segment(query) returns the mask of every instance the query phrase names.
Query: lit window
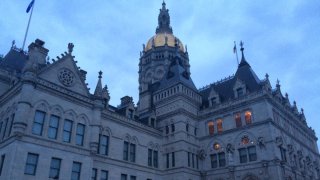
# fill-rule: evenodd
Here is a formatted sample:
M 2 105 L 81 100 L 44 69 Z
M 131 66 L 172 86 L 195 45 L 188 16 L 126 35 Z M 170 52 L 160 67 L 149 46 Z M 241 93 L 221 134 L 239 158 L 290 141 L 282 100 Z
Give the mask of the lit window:
M 251 124 L 252 122 L 252 113 L 250 111 L 246 111 L 245 114 L 245 118 L 246 124 Z
M 55 139 L 57 138 L 58 129 L 59 125 L 59 117 L 57 116 L 52 115 L 50 118 L 49 123 L 48 134 L 48 138 Z
M 45 119 L 45 113 L 41 111 L 36 111 L 35 114 L 34 120 L 32 128 L 32 133 L 36 135 L 40 135 L 41 136 L 42 134 L 44 121 Z M 5 132 L 4 133 L 5 135 Z
M 76 145 L 80 145 L 81 146 L 83 145 L 85 130 L 85 125 L 79 123 L 77 124 L 76 135 Z
M 30 175 L 35 175 L 36 173 L 37 166 L 38 160 L 39 155 L 38 154 L 28 153 L 25 169 L 24 173 Z
M 209 134 L 212 135 L 214 134 L 214 123 L 212 122 L 208 122 Z
M 81 168 L 81 163 L 79 162 L 73 162 L 72 170 L 71 179 L 72 180 L 80 180 Z
M 58 179 L 59 179 L 60 168 L 61 164 L 61 159 L 56 158 L 52 158 L 51 161 L 50 169 L 49 174 L 49 178 Z
M 100 180 L 108 180 L 108 171 L 102 170 L 101 171 L 101 175 Z
M 217 121 L 217 125 L 218 133 L 222 133 L 223 131 L 222 123 L 222 119 L 218 119 Z
M 241 118 L 241 114 L 240 113 L 236 113 L 235 115 L 236 127 L 241 127 L 242 125 Z
M 104 155 L 108 155 L 108 151 L 109 137 L 104 135 L 100 135 L 99 140 L 99 146 L 98 153 Z
M 64 124 L 63 133 L 63 141 L 65 142 L 69 142 L 71 141 L 72 127 L 73 122 L 70 120 L 65 120 Z

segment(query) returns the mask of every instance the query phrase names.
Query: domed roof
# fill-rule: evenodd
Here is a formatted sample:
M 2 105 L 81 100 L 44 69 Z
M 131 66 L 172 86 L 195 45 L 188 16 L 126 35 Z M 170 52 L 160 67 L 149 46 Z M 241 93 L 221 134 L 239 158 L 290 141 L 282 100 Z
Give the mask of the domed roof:
M 157 47 L 165 46 L 167 43 L 167 46 L 171 47 L 175 47 L 175 44 L 179 45 L 179 49 L 183 52 L 184 52 L 184 47 L 181 41 L 176 37 L 173 34 L 169 33 L 158 33 L 149 39 L 145 48 L 145 51 L 152 49 L 152 46 Z

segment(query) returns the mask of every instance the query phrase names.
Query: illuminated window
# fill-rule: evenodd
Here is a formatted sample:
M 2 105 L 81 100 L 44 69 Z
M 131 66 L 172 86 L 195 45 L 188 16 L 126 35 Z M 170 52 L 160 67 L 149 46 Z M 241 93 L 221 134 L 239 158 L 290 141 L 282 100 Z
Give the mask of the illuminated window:
M 218 119 L 217 121 L 217 125 L 218 133 L 222 133 L 223 131 L 222 123 L 222 119 Z
M 235 118 L 236 123 L 236 127 L 241 127 L 242 125 L 241 118 L 241 114 L 240 113 L 236 113 Z
M 214 123 L 212 122 L 208 122 L 209 134 L 212 135 L 214 134 Z
M 252 113 L 250 111 L 246 111 L 245 114 L 245 120 L 246 124 L 251 124 L 252 122 Z

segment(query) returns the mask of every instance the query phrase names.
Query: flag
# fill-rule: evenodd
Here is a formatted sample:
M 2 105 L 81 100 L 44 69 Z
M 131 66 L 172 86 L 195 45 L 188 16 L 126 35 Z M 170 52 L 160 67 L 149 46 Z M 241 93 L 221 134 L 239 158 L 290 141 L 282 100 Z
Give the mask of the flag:
M 28 14 L 31 9 L 33 5 L 35 0 L 32 0 L 28 6 L 26 10 L 26 14 L 27 12 Z

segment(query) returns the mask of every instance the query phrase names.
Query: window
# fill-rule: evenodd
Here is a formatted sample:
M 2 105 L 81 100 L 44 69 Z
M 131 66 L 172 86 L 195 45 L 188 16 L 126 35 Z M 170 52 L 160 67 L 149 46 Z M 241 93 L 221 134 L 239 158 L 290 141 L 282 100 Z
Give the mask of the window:
M 244 95 L 243 88 L 238 88 L 237 90 L 236 88 L 237 94 L 237 96 L 240 97 Z
M 221 152 L 217 154 L 212 154 L 210 155 L 211 159 L 211 168 L 224 167 L 226 166 L 225 153 L 223 152 Z
M 126 161 L 128 160 L 129 153 L 128 155 L 129 151 L 129 143 L 125 141 L 124 140 L 124 145 L 123 156 L 123 160 L 127 160 Z
M 49 178 L 58 179 L 59 179 L 59 175 L 61 163 L 61 159 L 56 158 L 52 158 L 51 161 L 50 169 L 49 174 Z
M 200 156 L 196 155 L 196 168 L 199 169 L 199 157 Z
M 169 168 L 169 153 L 167 153 L 166 156 L 166 167 Z
M 38 156 L 40 155 L 32 153 L 28 153 L 27 158 L 24 174 L 33 175 L 37 174 L 36 173 L 37 166 L 38 160 Z
M 125 174 L 121 174 L 121 180 L 127 180 L 127 175 Z
M 108 149 L 109 137 L 104 135 L 100 135 L 99 140 L 99 146 L 98 153 L 104 155 L 108 155 Z
M 65 142 L 69 142 L 71 141 L 72 129 L 73 122 L 70 120 L 66 120 L 64 121 L 63 134 L 63 141 Z
M 195 126 L 194 131 L 194 135 L 197 136 L 197 128 Z
M 222 133 L 223 131 L 222 123 L 222 119 L 218 119 L 217 121 L 217 125 L 218 133 Z
M 35 114 L 34 120 L 32 128 L 32 133 L 36 135 L 40 135 L 41 136 L 42 134 L 44 121 L 45 119 L 45 113 L 41 111 L 36 111 Z
M 130 144 L 130 160 L 131 162 L 135 162 L 136 149 L 136 145 L 134 144 Z
M 80 145 L 81 146 L 83 145 L 85 130 L 85 125 L 83 124 L 78 123 L 77 125 L 76 134 L 76 145 Z
M 12 127 L 13 127 L 15 114 L 12 114 L 11 117 L 11 121 L 8 135 L 9 137 L 11 135 Z
M 208 122 L 209 134 L 212 135 L 214 134 L 214 123 L 212 122 Z
M 219 167 L 224 167 L 226 165 L 225 154 L 226 153 L 222 152 L 218 154 L 219 163 Z
M 156 168 L 158 168 L 158 151 L 153 151 L 153 166 Z
M 72 170 L 71 179 L 72 180 L 80 180 L 81 167 L 81 163 L 79 162 L 73 162 Z
M 211 168 L 217 168 L 218 167 L 217 154 L 212 154 L 211 156 L 210 154 L 211 162 Z
M 235 115 L 236 127 L 241 127 L 242 125 L 241 118 L 241 114 L 240 113 L 236 113 Z
M 97 180 L 97 170 L 98 169 L 94 168 L 93 167 L 92 172 L 91 180 Z
M 211 101 L 211 105 L 213 106 L 217 104 L 217 100 L 216 102 L 217 98 L 215 97 L 214 97 L 210 99 Z
M 194 168 L 195 167 L 194 158 L 195 157 L 193 153 L 192 154 L 192 168 Z
M 101 175 L 100 180 L 108 180 L 108 171 L 102 170 L 101 169 L 101 173 L 100 177 Z
M 128 111 L 128 117 L 129 119 L 133 119 L 133 111 L 134 110 L 130 109 Z
M 243 148 L 239 149 L 239 151 L 240 163 L 246 163 L 247 161 L 247 153 L 246 148 Z
M 2 175 L 2 171 L 5 159 L 5 155 L 4 153 L 1 157 L 0 164 L 0 177 Z
M 169 134 L 169 126 L 167 126 L 165 127 L 166 131 L 166 134 Z
M 150 121 L 151 127 L 155 127 L 155 119 L 153 118 L 152 117 Z
M 191 165 L 191 161 L 190 158 L 191 154 L 192 153 L 188 152 L 188 167 L 192 166 Z
M 186 130 L 188 134 L 189 131 L 189 124 L 186 124 Z
M 257 160 L 256 147 L 254 146 L 250 146 L 252 147 L 248 147 L 248 151 L 249 159 L 250 163 L 252 161 L 256 161 Z
M 173 124 L 171 124 L 171 128 L 172 132 L 175 132 L 175 125 Z
M 130 180 L 136 180 L 136 176 L 130 176 Z
M 172 167 L 175 167 L 175 152 L 172 152 Z
M 148 149 L 148 166 L 152 166 L 152 149 Z
M 59 117 L 57 116 L 52 115 L 50 118 L 48 132 L 48 138 L 55 139 L 57 138 L 58 129 L 59 125 Z
M 252 113 L 250 111 L 246 111 L 245 114 L 245 121 L 247 125 L 252 123 Z
M 3 140 L 6 134 L 6 131 L 9 119 L 7 118 L 5 121 L 4 131 L 2 137 Z
M 281 145 L 279 148 L 280 149 L 281 157 L 282 161 L 287 162 L 286 152 L 286 148 L 285 150 Z

